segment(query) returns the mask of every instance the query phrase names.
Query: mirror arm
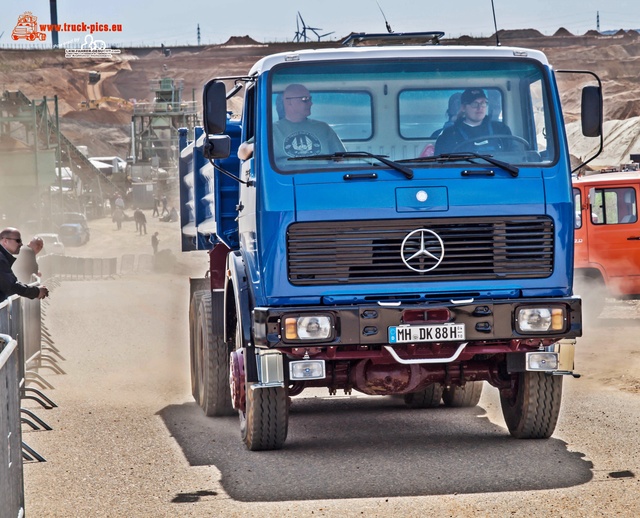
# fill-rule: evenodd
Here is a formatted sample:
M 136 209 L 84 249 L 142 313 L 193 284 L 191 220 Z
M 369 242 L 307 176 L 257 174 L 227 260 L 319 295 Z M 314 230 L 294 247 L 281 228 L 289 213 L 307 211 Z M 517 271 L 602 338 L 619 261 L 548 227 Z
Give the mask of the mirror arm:
M 585 70 L 557 70 L 556 73 L 579 74 L 584 74 L 591 75 L 597 81 L 599 90 L 602 98 L 603 89 L 601 80 L 598 75 L 591 71 Z M 571 175 L 577 171 L 592 161 L 596 158 L 602 153 L 603 149 L 603 125 L 601 120 L 601 124 L 600 139 L 599 148 L 595 155 L 583 162 L 571 171 Z M 601 112 L 603 111 L 601 108 Z
M 242 180 L 215 163 L 210 157 L 209 161 L 214 168 L 226 176 L 242 184 L 249 186 L 252 186 L 256 184 L 252 180 L 246 181 Z

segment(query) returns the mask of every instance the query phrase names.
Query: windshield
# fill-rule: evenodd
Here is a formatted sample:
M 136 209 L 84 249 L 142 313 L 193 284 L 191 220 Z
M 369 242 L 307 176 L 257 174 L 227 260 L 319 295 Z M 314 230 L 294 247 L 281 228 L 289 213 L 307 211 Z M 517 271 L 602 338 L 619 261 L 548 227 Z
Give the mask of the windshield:
M 532 60 L 475 58 L 466 60 L 416 60 L 334 61 L 330 63 L 307 63 L 285 64 L 274 68 L 271 77 L 271 157 L 276 168 L 283 172 L 293 171 L 361 167 L 365 162 L 376 167 L 388 167 L 383 162 L 363 155 L 367 153 L 399 161 L 455 153 L 472 153 L 492 156 L 506 163 L 548 165 L 555 161 L 556 138 L 545 76 L 539 63 Z M 415 167 L 451 166 L 456 160 L 440 161 L 417 160 Z M 342 152 L 364 152 L 362 157 L 339 158 Z M 336 158 L 306 160 L 311 156 L 336 154 Z

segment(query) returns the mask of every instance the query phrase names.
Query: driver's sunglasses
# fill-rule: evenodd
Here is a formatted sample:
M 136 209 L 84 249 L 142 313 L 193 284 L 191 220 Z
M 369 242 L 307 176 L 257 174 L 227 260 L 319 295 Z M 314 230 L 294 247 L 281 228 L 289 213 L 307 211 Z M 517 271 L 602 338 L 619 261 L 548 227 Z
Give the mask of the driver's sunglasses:
M 301 102 L 306 103 L 313 101 L 311 96 L 297 96 L 295 97 L 289 97 L 285 99 L 289 100 L 294 99 L 299 99 Z
M 489 104 L 485 101 L 481 102 L 476 102 L 468 103 L 468 105 L 472 107 L 474 109 L 482 108 L 486 108 L 488 105 Z
M 22 244 L 22 240 L 20 238 L 6 237 L 6 239 L 13 240 L 20 244 Z

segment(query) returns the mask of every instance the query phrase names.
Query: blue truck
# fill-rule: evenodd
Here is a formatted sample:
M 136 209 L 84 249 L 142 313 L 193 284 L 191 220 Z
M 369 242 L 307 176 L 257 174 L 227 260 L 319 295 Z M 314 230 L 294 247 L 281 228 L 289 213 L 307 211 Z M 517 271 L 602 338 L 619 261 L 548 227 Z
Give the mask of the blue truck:
M 570 158 L 555 73 L 543 52 L 520 48 L 440 45 L 441 33 L 352 35 L 342 48 L 291 51 L 263 57 L 243 76 L 213 78 L 203 87 L 204 125 L 190 142 L 182 129 L 180 143 L 181 222 L 183 251 L 209 250 L 207 276 L 191 281 L 190 322 L 192 394 L 207 416 L 239 415 L 242 440 L 250 450 L 281 449 L 287 436 L 291 398 L 308 388 L 400 397 L 409 408 L 476 406 L 485 384 L 498 388 L 506 427 L 517 438 L 549 438 L 555 429 L 561 402 L 563 375 L 574 375 L 575 342 L 582 332 L 581 299 L 573 295 L 573 216 Z M 582 88 L 581 122 L 584 135 L 602 139 L 602 89 L 586 71 L 589 75 Z M 244 93 L 241 119 L 228 113 L 228 98 Z

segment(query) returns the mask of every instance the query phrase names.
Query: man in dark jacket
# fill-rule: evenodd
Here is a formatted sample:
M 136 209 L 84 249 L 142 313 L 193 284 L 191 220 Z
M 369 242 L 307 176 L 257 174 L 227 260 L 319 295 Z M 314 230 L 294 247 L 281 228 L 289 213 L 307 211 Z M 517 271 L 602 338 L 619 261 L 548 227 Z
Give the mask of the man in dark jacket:
M 455 123 L 443 130 L 436 142 L 434 155 L 438 155 L 443 153 L 464 152 L 473 152 L 483 154 L 490 154 L 497 150 L 509 150 L 514 143 L 508 136 L 512 135 L 511 131 L 504 123 L 497 121 L 492 121 L 487 115 L 488 99 L 486 93 L 480 88 L 471 88 L 464 91 L 461 97 L 461 112 Z M 508 137 L 500 139 L 501 135 Z
M 22 244 L 21 235 L 18 229 L 9 226 L 0 232 L 0 302 L 4 301 L 10 296 L 15 294 L 32 299 L 42 299 L 48 296 L 49 292 L 45 286 L 29 286 L 23 283 L 19 282 L 16 276 L 12 270 L 12 266 L 16 259 L 14 256 L 18 254 Z

